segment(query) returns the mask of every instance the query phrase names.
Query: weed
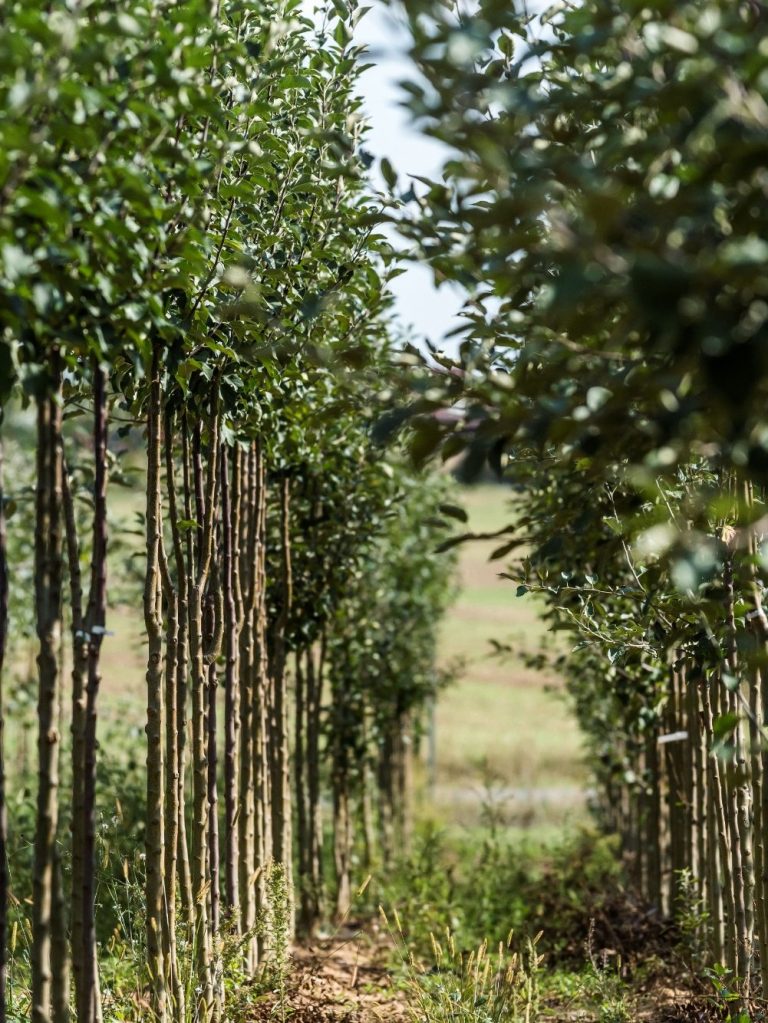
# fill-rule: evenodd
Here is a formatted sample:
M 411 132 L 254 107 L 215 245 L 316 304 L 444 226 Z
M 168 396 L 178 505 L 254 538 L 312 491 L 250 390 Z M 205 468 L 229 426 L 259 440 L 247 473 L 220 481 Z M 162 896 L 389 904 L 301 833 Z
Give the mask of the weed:
M 495 953 L 490 952 L 486 941 L 468 953 L 460 950 L 450 929 L 446 930 L 443 943 L 431 936 L 432 955 L 430 966 L 421 965 L 407 945 L 402 925 L 396 911 L 394 930 L 382 910 L 387 927 L 398 945 L 405 971 L 405 986 L 409 997 L 411 1018 L 417 1023 L 534 1023 L 538 1018 L 539 993 L 538 974 L 542 958 L 536 950 L 537 939 L 525 939 L 521 951 L 513 951 L 511 931 L 506 943 L 500 942 Z
M 291 887 L 282 863 L 272 863 L 266 873 L 266 883 L 267 909 L 264 928 L 267 955 L 263 972 L 263 980 L 276 992 L 278 1000 L 276 1007 L 283 1022 L 286 1017 L 286 984 L 289 967 L 289 951 L 291 936 L 291 922 L 293 901 Z
M 686 868 L 677 873 L 678 879 L 675 912 L 675 921 L 680 937 L 680 950 L 686 962 L 692 980 L 701 976 L 710 948 L 710 928 L 709 917 L 699 884 L 690 870 Z
M 621 962 L 620 957 L 613 962 L 605 951 L 598 953 L 595 947 L 595 924 L 591 921 L 585 949 L 588 961 L 591 969 L 584 984 L 584 995 L 594 1003 L 599 1023 L 630 1023 L 631 1017 L 624 983 L 621 976 Z
M 717 964 L 704 970 L 704 974 L 710 981 L 714 989 L 713 1001 L 722 1013 L 725 1023 L 751 1023 L 751 1016 L 749 1012 L 743 1005 L 743 998 L 738 989 L 738 984 L 731 971 L 721 964 Z

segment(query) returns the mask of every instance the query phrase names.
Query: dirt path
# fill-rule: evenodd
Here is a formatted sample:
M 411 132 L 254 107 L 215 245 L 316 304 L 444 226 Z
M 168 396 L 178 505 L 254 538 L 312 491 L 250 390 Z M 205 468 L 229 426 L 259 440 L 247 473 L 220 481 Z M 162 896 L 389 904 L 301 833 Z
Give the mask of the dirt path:
M 349 928 L 330 939 L 316 942 L 309 947 L 295 947 L 293 954 L 293 963 L 285 994 L 285 1019 L 295 1023 L 404 1023 L 410 1019 L 403 994 L 393 986 L 392 974 L 387 964 L 392 948 L 361 929 Z M 279 997 L 272 996 L 259 1006 L 253 1021 L 283 1020 Z
M 289 977 L 282 1001 L 276 993 L 263 998 L 248 1017 L 247 1023 L 383 1023 L 412 1023 L 414 1016 L 410 1014 L 403 991 L 396 986 L 390 966 L 392 949 L 388 942 L 360 926 L 307 947 L 297 946 L 293 952 Z M 539 1007 L 541 1023 L 595 1023 L 599 1020 L 630 1020 L 634 1023 L 712 1023 L 721 1017 L 710 1001 L 667 979 L 646 979 L 641 985 L 630 984 L 621 991 L 626 997 L 625 1008 L 612 1014 L 599 995 L 576 994 L 572 999 L 544 995 Z

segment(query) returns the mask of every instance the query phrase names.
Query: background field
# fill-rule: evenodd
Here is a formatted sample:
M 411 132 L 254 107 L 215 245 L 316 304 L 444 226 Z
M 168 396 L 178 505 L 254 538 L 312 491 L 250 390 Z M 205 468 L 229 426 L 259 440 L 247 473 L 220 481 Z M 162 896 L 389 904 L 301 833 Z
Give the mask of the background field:
M 436 712 L 436 767 L 433 809 L 445 823 L 468 826 L 477 822 L 488 801 L 511 827 L 530 829 L 542 837 L 585 817 L 587 773 L 582 760 L 580 736 L 559 677 L 527 668 L 521 654 L 538 652 L 543 641 L 552 649 L 552 638 L 541 619 L 541 607 L 530 593 L 518 599 L 514 582 L 499 577 L 505 563 L 487 560 L 500 540 L 468 542 L 459 548 L 459 594 L 443 625 L 441 639 L 443 664 L 460 657 L 465 665 L 457 681 L 441 695 Z M 460 490 L 459 498 L 469 514 L 469 528 L 477 533 L 498 530 L 511 518 L 510 490 L 490 483 Z M 502 659 L 494 655 L 491 638 L 512 645 L 513 655 Z

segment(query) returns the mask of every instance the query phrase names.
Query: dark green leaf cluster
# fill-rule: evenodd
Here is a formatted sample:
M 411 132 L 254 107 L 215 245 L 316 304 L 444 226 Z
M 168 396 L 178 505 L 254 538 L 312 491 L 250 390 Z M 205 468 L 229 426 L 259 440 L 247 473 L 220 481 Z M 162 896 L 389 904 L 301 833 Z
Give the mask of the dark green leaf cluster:
M 733 720 L 749 718 L 755 743 L 754 672 L 765 663 L 761 545 L 767 458 L 768 299 L 765 143 L 768 130 L 768 14 L 763 3 L 586 1 L 530 16 L 525 5 L 482 0 L 468 12 L 458 4 L 408 3 L 418 81 L 406 84 L 411 108 L 427 132 L 452 148 L 441 179 L 398 194 L 400 226 L 441 281 L 449 280 L 467 289 L 457 358 L 411 356 L 412 401 L 407 409 L 418 459 L 462 453 L 469 475 L 488 464 L 518 490 L 517 517 L 499 557 L 523 550 L 510 575 L 523 599 L 530 590 L 543 591 L 553 627 L 566 632 L 575 648 L 563 660 L 611 802 L 621 784 L 646 791 L 657 737 L 674 718 L 678 670 L 706 719 L 704 690 L 711 682 L 729 745 L 719 741 L 717 719 L 709 737 L 727 762 L 739 745 Z
M 513 438 L 557 445 L 561 458 L 588 458 L 603 465 L 618 457 L 655 468 L 684 461 L 695 443 L 724 466 L 746 467 L 761 480 L 765 462 L 766 312 L 764 165 L 766 75 L 765 12 L 760 4 L 589 2 L 530 21 L 517 6 L 486 0 L 471 14 L 411 2 L 415 60 L 428 85 L 409 85 L 412 107 L 430 133 L 453 147 L 442 184 L 433 183 L 404 209 L 405 227 L 441 279 L 458 281 L 469 289 L 458 374 L 429 379 L 430 399 L 442 389 L 444 402 L 463 395 L 469 416 L 482 420 L 479 435 L 487 445 Z

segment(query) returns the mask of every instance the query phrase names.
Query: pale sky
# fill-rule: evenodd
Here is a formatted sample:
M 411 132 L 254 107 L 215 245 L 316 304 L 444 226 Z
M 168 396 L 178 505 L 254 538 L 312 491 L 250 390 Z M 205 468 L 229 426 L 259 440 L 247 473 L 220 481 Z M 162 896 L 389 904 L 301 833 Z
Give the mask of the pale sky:
M 386 155 L 403 181 L 410 174 L 439 179 L 442 165 L 449 151 L 445 146 L 427 137 L 414 125 L 412 117 L 402 106 L 404 94 L 398 83 L 416 76 L 416 68 L 408 57 L 409 32 L 397 18 L 398 5 L 390 0 L 371 0 L 372 7 L 359 22 L 356 31 L 356 42 L 368 46 L 368 62 L 375 65 L 361 76 L 360 86 L 371 128 L 366 146 L 378 160 Z M 463 300 L 463 290 L 453 285 L 435 288 L 431 271 L 426 267 L 410 263 L 408 271 L 393 282 L 398 316 L 403 325 L 413 327 L 412 339 L 416 344 L 425 337 L 450 353 L 456 352 L 460 336 L 444 340 L 447 333 L 461 324 L 458 314 Z M 538 19 L 548 5 L 548 0 L 510 0 L 532 15 L 531 32 L 546 36 L 552 31 Z
M 371 127 L 366 146 L 378 161 L 386 156 L 405 183 L 409 174 L 438 178 L 447 150 L 440 143 L 425 136 L 414 126 L 411 116 L 402 106 L 403 94 L 398 83 L 414 76 L 415 68 L 406 55 L 409 36 L 407 31 L 396 19 L 391 6 L 377 0 L 359 23 L 356 32 L 356 42 L 367 45 L 369 52 L 368 62 L 375 65 L 362 75 L 360 83 L 364 105 Z M 413 327 L 413 341 L 417 343 L 425 337 L 442 348 L 444 335 L 458 325 L 457 313 L 462 303 L 461 292 L 452 286 L 434 287 L 432 273 L 428 268 L 410 263 L 407 271 L 393 282 L 398 316 L 403 325 Z M 446 349 L 454 351 L 457 343 L 455 339 L 445 342 Z

